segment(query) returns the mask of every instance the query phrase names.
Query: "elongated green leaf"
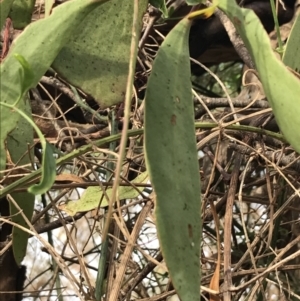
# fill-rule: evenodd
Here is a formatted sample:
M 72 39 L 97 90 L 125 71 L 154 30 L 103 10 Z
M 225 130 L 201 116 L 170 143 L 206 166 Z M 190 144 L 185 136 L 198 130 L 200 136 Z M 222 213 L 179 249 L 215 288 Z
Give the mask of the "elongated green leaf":
M 47 142 L 40 131 L 29 116 L 30 110 L 29 100 L 24 101 L 25 96 L 18 101 L 19 109 L 11 105 L 12 109 L 18 112 L 22 116 L 19 120 L 14 130 L 8 135 L 7 142 L 7 148 L 9 152 L 11 164 L 12 163 L 18 162 L 19 165 L 30 165 L 30 158 L 33 158 L 33 150 L 27 150 L 24 146 L 33 145 L 33 137 L 31 127 L 28 127 L 28 122 L 35 128 L 40 138 L 44 152 L 41 183 L 30 188 L 35 194 L 46 192 L 53 184 L 55 177 L 55 161 L 53 155 L 52 150 L 49 150 L 49 143 L 47 149 Z M 13 249 L 14 256 L 17 264 L 20 264 L 26 252 L 28 233 L 23 233 L 24 231 L 19 228 L 14 226 L 12 231 Z M 29 220 L 31 219 L 34 206 L 34 195 L 30 193 L 22 192 L 24 193 L 13 193 L 12 195 L 18 205 Z M 10 212 L 13 222 L 27 228 L 28 226 L 21 213 L 11 202 L 10 205 Z M 23 81 L 23 74 L 21 71 L 21 81 Z M 26 70 L 24 74 L 31 74 Z M 22 86 L 26 88 L 26 84 L 21 84 Z M 24 94 L 24 91 L 19 91 L 23 94 Z
M 23 260 L 25 255 L 26 255 L 27 243 L 29 236 L 29 234 L 17 227 L 13 227 L 12 238 L 13 236 L 13 251 L 15 260 L 17 264 L 21 264 L 22 260 Z M 22 211 L 29 220 L 31 220 L 33 212 L 34 206 L 34 195 L 30 193 L 26 192 L 20 193 L 13 193 L 12 196 L 22 210 Z M 27 224 L 19 211 L 10 203 L 10 213 L 12 217 L 12 221 L 17 224 L 26 228 L 28 228 Z
M 49 190 L 54 182 L 56 174 L 56 165 L 51 146 L 47 141 L 38 127 L 31 118 L 31 112 L 29 104 L 29 101 L 23 103 L 24 95 L 32 84 L 34 77 L 34 73 L 25 58 L 18 54 L 15 54 L 15 58 L 19 61 L 20 65 L 19 75 L 21 89 L 20 90 L 20 95 L 17 101 L 12 105 L 0 101 L 0 105 L 11 109 L 18 113 L 22 117 L 19 121 L 23 123 L 26 122 L 30 124 L 35 130 L 40 140 L 44 154 L 43 153 L 42 172 L 42 178 L 39 184 L 31 186 L 28 191 L 34 194 L 42 194 Z M 25 129 L 29 129 L 26 123 L 21 129 L 16 127 L 11 135 L 9 135 L 7 141 L 8 149 L 11 153 L 11 157 L 16 159 L 20 158 L 27 159 L 26 163 L 30 163 L 30 157 L 24 157 L 22 153 L 23 149 L 29 144 L 33 144 L 33 140 L 32 131 Z M 17 107 L 20 102 L 24 107 L 24 111 Z M 18 143 L 17 147 L 13 147 L 9 142 L 15 143 L 17 141 Z
M 34 158 L 33 149 L 30 150 L 30 157 L 28 151 L 28 146 L 33 145 L 33 132 L 32 128 L 24 118 L 20 118 L 17 123 L 13 131 L 9 135 L 7 139 L 7 148 L 9 151 L 10 158 L 14 164 L 22 165 L 26 164 L 30 166 L 30 158 Z M 13 251 L 15 260 L 17 264 L 20 264 L 24 257 L 26 252 L 28 233 L 17 227 L 13 227 L 12 235 Z M 34 195 L 26 192 L 19 193 L 13 193 L 12 196 L 28 219 L 31 220 L 34 207 Z M 19 211 L 10 203 L 10 214 L 12 217 L 12 221 L 26 228 L 29 228 Z M 31 115 L 31 108 L 29 103 L 29 99 L 23 97 L 18 104 L 18 108 L 28 115 Z M 4 126 L 1 122 L 1 126 Z
M 284 64 L 288 66 L 297 72 L 300 73 L 300 15 L 298 15 L 294 24 L 293 25 L 286 47 L 283 57 L 283 60 Z
M 83 212 L 92 210 L 98 207 L 101 199 L 102 201 L 99 207 L 103 208 L 108 206 L 107 198 L 103 197 L 103 192 L 101 187 L 88 187 L 80 199 L 76 201 L 70 201 L 65 204 L 60 206 L 60 209 L 66 211 L 69 215 L 73 216 L 79 212 Z M 118 194 L 119 199 L 132 199 L 138 197 L 139 193 L 136 189 L 131 186 L 120 186 Z M 132 183 L 144 183 L 149 179 L 146 171 L 132 181 Z M 106 191 L 107 196 L 110 198 L 112 194 L 112 188 L 108 188 Z
M 145 116 L 145 145 L 148 171 L 157 197 L 156 202 L 156 216 L 158 235 L 162 251 L 175 288 L 182 301 L 199 301 L 200 295 L 200 276 L 199 257 L 201 225 L 200 218 L 200 184 L 194 128 L 194 119 L 192 95 L 191 89 L 188 38 L 191 21 L 183 19 L 168 35 L 158 51 L 148 83 L 146 95 Z
M 269 38 L 258 18 L 252 10 L 243 9 L 238 6 L 235 1 L 227 0 L 219 0 L 219 7 L 224 10 L 236 27 L 252 57 L 260 77 L 265 93 L 274 113 L 277 122 L 285 138 L 293 147 L 296 151 L 300 153 L 300 101 L 299 97 L 300 93 L 300 80 L 287 69 L 284 65 L 275 55 L 271 47 Z
M 102 107 L 108 107 L 112 105 L 123 101 L 125 95 L 130 52 L 131 36 L 133 21 L 133 11 L 134 1 L 122 0 L 111 0 L 93 11 L 85 20 L 80 29 L 75 33 L 70 41 L 65 46 L 56 59 L 53 65 L 54 69 L 71 84 L 80 88 L 95 98 Z M 140 29 L 142 25 L 142 18 L 147 7 L 148 0 L 139 0 L 139 15 Z

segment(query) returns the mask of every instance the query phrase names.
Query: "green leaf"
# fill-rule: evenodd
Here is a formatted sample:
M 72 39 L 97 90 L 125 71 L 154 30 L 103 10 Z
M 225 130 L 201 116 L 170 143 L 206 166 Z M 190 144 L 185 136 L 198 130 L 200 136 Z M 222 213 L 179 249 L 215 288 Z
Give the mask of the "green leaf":
M 34 157 L 33 149 L 29 150 L 28 146 L 33 145 L 33 133 L 32 129 L 24 118 L 20 118 L 17 123 L 13 131 L 7 136 L 7 148 L 9 151 L 10 158 L 13 163 L 20 165 L 30 164 L 30 159 Z M 13 227 L 12 236 L 12 246 L 15 260 L 17 264 L 20 264 L 26 254 L 27 242 L 29 235 L 18 227 Z M 12 193 L 12 196 L 25 215 L 30 221 L 32 216 L 34 207 L 34 195 L 25 192 L 20 193 Z M 12 222 L 16 223 L 28 229 L 28 226 L 18 210 L 10 203 L 10 214 L 12 218 Z M 18 103 L 18 108 L 27 114 L 31 114 L 31 109 L 28 98 L 24 100 L 23 97 Z M 1 126 L 5 127 L 7 125 L 1 123 Z
M 237 29 L 251 55 L 256 67 L 266 95 L 271 106 L 277 122 L 283 134 L 286 139 L 299 154 L 300 152 L 300 118 L 300 100 L 298 96 L 300 93 L 300 82 L 298 78 L 290 72 L 282 62 L 277 58 L 272 49 L 269 38 L 260 21 L 252 10 L 244 9 L 240 8 L 234 1 L 228 0 L 219 0 L 219 6 L 229 17 Z
M 17 264 L 21 264 L 24 257 L 26 255 L 27 243 L 29 237 L 28 233 L 17 227 L 13 227 L 12 235 L 13 251 L 15 260 Z M 22 208 L 22 211 L 29 220 L 31 220 L 33 212 L 34 206 L 34 197 L 31 193 L 25 192 L 20 193 L 13 193 L 12 196 L 17 203 L 20 208 Z M 12 217 L 12 222 L 13 222 L 28 229 L 28 226 L 24 219 L 18 210 L 10 202 L 10 213 Z
M 17 122 L 15 127 L 13 131 L 9 133 L 6 143 L 7 143 L 7 150 L 9 151 L 10 159 L 13 164 L 23 165 L 27 164 L 28 166 L 31 162 L 31 160 L 34 156 L 32 148 L 29 155 L 29 146 L 33 146 L 33 132 L 32 127 L 28 126 L 28 122 L 25 118 L 20 117 Z M 29 99 L 25 97 L 20 100 L 15 110 L 19 110 L 23 112 L 27 116 L 31 114 L 31 108 L 29 103 Z M 1 127 L 5 127 L 7 125 L 1 123 Z M 2 106 L 0 105 L 0 111 Z M 25 152 L 27 154 L 24 156 Z
M 60 206 L 60 209 L 66 211 L 70 216 L 74 216 L 77 212 L 84 212 L 92 210 L 98 207 L 101 200 L 100 208 L 109 206 L 106 198 L 103 194 L 101 187 L 88 187 L 85 191 L 80 199 L 76 201 L 70 201 Z M 132 199 L 137 197 L 140 193 L 136 189 L 131 186 L 120 186 L 118 194 L 120 199 Z M 136 178 L 131 183 L 144 183 L 148 180 L 148 176 L 147 172 L 142 173 Z M 105 191 L 109 199 L 112 194 L 112 188 L 109 188 Z
M 298 15 L 295 22 L 294 23 L 288 39 L 287 43 L 283 57 L 283 62 L 288 66 L 297 72 L 300 73 L 300 15 Z
M 44 152 L 42 164 L 42 178 L 40 183 L 36 185 L 29 187 L 28 191 L 34 194 L 41 194 L 45 192 L 50 189 L 55 180 L 56 172 L 55 173 L 56 165 L 55 160 L 53 154 L 53 149 L 51 145 L 47 143 L 47 142 L 41 131 L 33 121 L 29 115 L 32 111 L 30 109 L 26 112 L 17 107 L 19 103 L 19 100 L 22 100 L 24 94 L 32 85 L 34 74 L 25 58 L 18 54 L 15 54 L 15 56 L 20 63 L 21 67 L 19 74 L 20 74 L 21 96 L 15 104 L 11 105 L 4 103 L 0 103 L 1 106 L 8 107 L 15 111 L 24 118 L 19 121 L 23 123 L 28 121 L 36 131 L 38 136 L 39 136 L 41 145 Z M 19 130 L 17 126 L 13 132 L 14 136 L 10 135 L 7 140 L 8 150 L 12 151 L 11 158 L 13 158 L 12 154 L 19 153 L 19 156 L 13 156 L 16 158 L 21 158 L 24 156 L 19 152 L 23 150 L 22 146 L 27 146 L 28 141 L 23 139 L 29 134 L 29 138 L 31 138 L 31 145 L 33 142 L 32 131 L 24 130 L 29 128 L 24 123 L 24 127 Z M 14 148 L 9 142 L 15 143 L 17 140 L 19 144 Z M 25 109 L 30 108 L 28 100 L 26 107 L 26 102 L 22 103 L 25 105 Z M 22 135 L 19 135 L 20 131 L 24 131 Z M 29 161 L 25 163 L 30 163 L 30 156 L 27 161 Z
M 5 142 L 7 139 L 8 151 L 14 153 L 17 151 L 24 154 L 28 148 L 25 138 L 19 136 L 18 140 L 15 138 L 16 132 L 28 131 L 32 135 L 31 127 L 25 126 L 18 129 L 18 124 L 22 124 L 24 120 L 19 114 L 30 105 L 21 99 L 18 103 L 18 107 L 12 109 L 11 107 L 18 99 L 20 94 L 20 90 L 24 91 L 29 84 L 20 80 L 20 66 L 19 61 L 15 59 L 15 54 L 22 56 L 34 72 L 34 76 L 28 80 L 35 86 L 54 60 L 64 44 L 68 42 L 69 38 L 89 13 L 104 1 L 75 0 L 64 4 L 53 10 L 53 14 L 47 18 L 40 20 L 29 25 L 17 39 L 13 43 L 8 55 L 0 66 L 0 76 L 1 80 L 0 91 L 0 101 L 8 106 L 0 105 L 1 122 L 0 127 L 0 171 L 4 170 L 6 166 L 6 153 Z M 53 169 L 55 171 L 55 163 L 53 168 L 53 162 L 50 158 L 50 153 L 44 144 L 44 160 L 51 160 L 43 162 L 43 174 L 41 184 L 30 190 L 35 193 L 45 191 L 46 187 L 53 181 Z M 21 236 L 17 234 L 13 239 L 14 253 L 16 257 L 16 261 L 20 262 L 21 258 L 27 243 L 26 234 L 22 241 L 17 237 Z M 17 149 L 10 149 L 11 140 L 17 142 Z M 23 209 L 23 204 L 19 203 L 22 209 L 32 213 L 32 207 Z M 21 158 L 16 156 L 12 161 L 17 162 Z M 1 13 L 1 22 L 5 15 Z M 19 231 L 13 229 L 13 235 Z M 30 117 L 24 112 L 25 116 L 30 120 Z M 25 73 L 29 71 L 25 68 Z M 19 248 L 20 252 L 15 249 Z M 1 10 L 3 6 L 1 3 Z
M 106 0 L 101 1 L 83 0 L 73 0 L 57 7 L 49 17 L 30 24 L 23 32 L 13 43 L 8 55 L 0 66 L 0 76 L 1 80 L 0 91 L 0 101 L 11 105 L 18 99 L 20 92 L 20 82 L 19 73 L 20 67 L 19 63 L 15 58 L 14 54 L 19 54 L 24 57 L 34 72 L 33 85 L 35 86 L 54 60 L 57 55 L 74 31 L 76 31 L 78 26 L 91 11 Z M 0 126 L 0 170 L 4 170 L 6 165 L 6 153 L 4 145 L 7 136 L 15 127 L 20 117 L 18 113 L 4 106 L 0 106 L 1 123 Z
M 176 291 L 182 301 L 199 301 L 200 295 L 200 247 L 201 223 L 200 208 L 201 204 L 200 179 L 198 165 L 194 124 L 194 117 L 188 43 L 189 30 L 192 22 L 185 18 L 170 32 L 161 46 L 157 54 L 148 83 L 145 104 L 145 145 L 147 168 L 157 197 L 156 202 L 156 218 L 158 235 L 162 251 Z
M 9 16 L 12 20 L 13 21 L 14 29 L 22 29 L 26 27 L 27 25 L 31 23 L 31 19 L 34 8 L 35 2 L 35 0 L 14 0 L 10 10 Z
M 13 0 L 4 0 L 0 1 L 0 28 L 2 29 L 5 23 L 6 19 L 8 16 L 11 6 L 13 2 Z
M 6 153 L 8 150 L 11 163 L 16 164 L 22 165 L 27 164 L 31 162 L 28 153 L 24 158 L 24 154 L 28 152 L 28 146 L 33 145 L 33 133 L 32 128 L 28 127 L 28 123 L 18 114 L 18 111 L 23 113 L 26 116 L 31 113 L 31 109 L 29 101 L 26 97 L 22 97 L 16 106 L 10 105 L 0 102 L 0 112 L 1 114 L 5 112 L 8 116 L 1 115 L 0 123 L 0 133 L 7 132 L 8 134 L 5 148 L 3 138 L 3 147 L 1 150 L 3 157 L 0 157 L 1 162 L 2 166 L 0 170 L 0 178 L 4 177 L 3 176 L 3 172 L 6 166 Z M 9 116 L 11 116 L 11 119 L 14 123 L 14 127 L 15 128 L 11 129 L 11 123 L 2 121 L 6 119 L 9 120 Z M 20 157 L 22 159 L 20 162 Z M 4 137 L 0 137 L 0 139 Z
M 52 151 L 51 145 L 47 143 L 41 132 L 28 115 L 28 111 L 30 111 L 29 101 L 24 102 L 22 97 L 17 104 L 19 107 L 11 105 L 11 108 L 23 117 L 17 123 L 17 125 L 7 138 L 7 147 L 10 152 L 10 159 L 11 163 L 19 162 L 17 164 L 30 164 L 33 153 L 32 148 L 29 152 L 32 154 L 28 155 L 28 148 L 26 151 L 25 146 L 33 144 L 33 138 L 32 131 L 28 130 L 27 122 L 29 122 L 36 130 L 40 138 L 44 152 L 42 174 L 42 179 L 40 184 L 32 186 L 29 189 L 32 193 L 39 194 L 46 192 L 52 185 L 55 179 L 55 170 L 56 166 Z M 19 264 L 22 260 L 26 252 L 27 243 L 28 237 L 27 233 L 23 234 L 23 231 L 17 227 L 13 227 L 12 235 L 13 241 L 13 250 L 16 262 Z M 30 220 L 33 212 L 34 196 L 27 193 L 19 194 L 21 193 L 12 194 L 15 200 L 28 219 Z M 28 226 L 21 214 L 15 207 L 10 204 L 10 213 L 14 222 L 27 228 Z M 9 107 L 9 105 L 1 103 L 0 104 L 5 107 Z M 27 154 L 24 156 L 24 150 Z
M 74 34 L 71 40 L 67 43 L 54 62 L 53 67 L 57 72 L 71 84 L 80 88 L 95 98 L 102 108 L 110 106 L 123 101 L 126 90 L 126 86 L 128 73 L 128 65 L 130 53 L 131 35 L 133 20 L 133 9 L 134 1 L 122 0 L 111 0 L 93 11 L 85 20 L 82 27 Z M 139 1 L 139 26 L 142 27 L 142 19 L 147 7 L 148 0 Z
M 29 150 L 29 145 L 33 145 L 33 131 L 28 126 L 27 120 L 24 118 L 20 118 L 17 123 L 15 129 L 7 136 L 7 149 L 9 150 L 10 160 L 14 163 L 18 162 L 18 165 L 30 164 L 33 157 L 33 149 Z M 19 100 L 15 104 L 15 109 L 20 110 L 23 114 L 27 115 L 31 114 L 31 109 L 28 98 L 23 96 L 31 86 L 33 78 L 33 73 L 25 59 L 19 55 L 15 55 L 16 59 L 20 62 L 22 68 L 19 69 L 19 77 L 21 88 Z M 12 232 L 12 247 L 15 260 L 18 265 L 21 263 L 26 253 L 27 245 L 29 234 L 18 227 L 14 226 Z M 12 196 L 27 218 L 30 220 L 32 216 L 34 207 L 34 196 L 26 192 L 22 193 L 13 193 Z M 26 228 L 28 228 L 28 226 L 18 209 L 17 210 L 10 201 L 10 213 L 13 222 Z M 25 157 L 23 153 L 27 153 Z

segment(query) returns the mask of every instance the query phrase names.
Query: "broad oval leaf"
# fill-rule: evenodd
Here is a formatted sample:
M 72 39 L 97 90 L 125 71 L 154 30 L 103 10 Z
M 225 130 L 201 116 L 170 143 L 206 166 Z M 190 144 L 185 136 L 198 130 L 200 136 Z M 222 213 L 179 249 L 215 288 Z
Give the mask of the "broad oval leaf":
M 60 52 L 53 65 L 54 69 L 64 78 L 73 85 L 78 87 L 95 98 L 100 105 L 104 108 L 123 101 L 126 90 L 126 86 L 128 74 L 128 65 L 130 54 L 131 35 L 133 22 L 133 11 L 134 1 L 122 0 L 111 0 L 94 10 L 85 20 L 82 26 Z M 142 18 L 147 7 L 148 1 L 144 0 L 139 1 L 139 26 L 142 27 Z
M 108 0 L 91 1 L 93 0 L 75 0 L 63 4 L 53 10 L 53 12 L 49 17 L 30 24 L 23 32 L 13 43 L 7 56 L 0 66 L 0 76 L 1 80 L 0 91 L 0 101 L 11 105 L 18 99 L 20 91 L 19 62 L 15 59 L 14 54 L 17 53 L 23 56 L 29 64 L 34 72 L 33 86 L 35 86 L 50 66 L 64 45 L 68 41 L 70 36 L 89 13 L 99 5 Z M 0 106 L 1 123 L 0 130 L 0 170 L 4 170 L 6 162 L 6 154 L 4 146 L 4 142 L 7 136 L 15 127 L 20 118 L 19 114 L 3 106 Z

